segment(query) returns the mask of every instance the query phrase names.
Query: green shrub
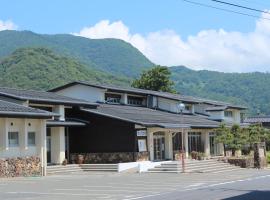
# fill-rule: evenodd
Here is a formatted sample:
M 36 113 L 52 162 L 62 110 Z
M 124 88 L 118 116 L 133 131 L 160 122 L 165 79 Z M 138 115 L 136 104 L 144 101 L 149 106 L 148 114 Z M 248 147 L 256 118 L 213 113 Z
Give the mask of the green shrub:
M 267 154 L 267 161 L 269 165 L 270 163 L 270 151 L 268 151 Z

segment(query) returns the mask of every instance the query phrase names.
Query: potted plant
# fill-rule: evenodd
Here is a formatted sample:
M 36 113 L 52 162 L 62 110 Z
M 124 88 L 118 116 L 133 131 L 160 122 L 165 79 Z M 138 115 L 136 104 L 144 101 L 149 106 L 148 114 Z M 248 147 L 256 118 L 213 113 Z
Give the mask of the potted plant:
M 198 154 L 198 158 L 197 156 L 198 160 L 205 160 L 206 157 L 204 153 L 203 152 L 199 152 Z
M 194 151 L 192 151 L 191 154 L 191 158 L 196 160 L 198 156 L 198 152 Z
M 83 164 L 84 162 L 84 156 L 80 154 L 78 154 L 77 159 L 77 164 Z

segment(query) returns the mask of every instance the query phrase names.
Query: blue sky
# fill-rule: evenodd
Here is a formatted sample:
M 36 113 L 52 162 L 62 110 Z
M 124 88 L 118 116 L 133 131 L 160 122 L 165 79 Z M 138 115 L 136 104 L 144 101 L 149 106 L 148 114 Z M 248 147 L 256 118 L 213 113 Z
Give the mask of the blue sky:
M 224 71 L 269 71 L 265 68 L 268 62 L 259 62 L 258 55 L 248 49 L 258 45 L 251 43 L 251 47 L 246 47 L 245 42 L 239 44 L 234 33 L 240 34 L 241 40 L 253 41 L 255 39 L 249 37 L 249 33 L 258 33 L 258 27 L 259 19 L 235 14 L 195 5 L 179 0 L 78 0 L 10 0 L 1 0 L 0 22 L 7 22 L 8 20 L 15 24 L 13 29 L 24 30 L 30 30 L 39 33 L 47 33 L 51 34 L 60 33 L 73 33 L 85 37 L 94 38 L 113 37 L 123 39 L 132 44 L 144 53 L 148 57 L 156 63 L 166 65 L 177 65 L 184 64 L 195 69 L 206 69 Z M 266 3 L 261 0 L 226 0 L 229 2 L 235 3 L 264 10 L 270 8 L 270 2 Z M 191 0 L 198 2 L 261 16 L 261 13 L 251 12 L 217 4 L 208 0 Z M 167 50 L 169 55 L 164 54 L 164 52 L 155 52 L 155 48 L 163 48 L 166 44 L 174 47 Z M 257 59 L 250 61 L 251 65 L 246 68 L 246 61 L 243 61 L 242 56 L 249 57 L 254 54 Z M 218 43 L 211 48 L 202 46 L 202 44 L 209 42 L 210 39 Z M 264 30 L 260 30 L 260 33 L 268 29 L 268 24 L 270 20 L 265 20 L 261 23 Z M 92 28 L 105 20 L 110 20 L 97 27 L 93 30 L 87 32 L 87 28 Z M 224 51 L 223 55 L 216 55 L 214 48 Z M 232 59 L 228 66 L 223 64 L 228 58 Z M 164 42 L 158 46 L 153 44 L 161 40 Z M 124 33 L 115 33 L 119 28 L 121 31 L 123 27 Z M 205 55 L 205 51 L 212 52 L 210 55 Z M 236 59 L 236 66 L 232 66 L 234 59 Z M 114 22 L 120 22 L 122 23 L 111 26 Z M 220 41 L 223 41 L 225 45 L 220 46 Z M 267 54 L 262 60 L 268 60 Z M 241 59 L 234 57 L 237 53 Z M 260 50 L 265 51 L 264 47 L 260 47 Z M 224 36 L 230 34 L 230 39 Z M 191 49 L 196 47 L 196 51 Z M 206 61 L 210 59 L 214 62 Z M 86 31 L 82 32 L 84 27 Z M 201 52 L 197 51 L 201 48 Z M 125 28 L 128 29 L 125 33 Z
M 184 37 L 191 34 L 194 34 L 203 29 L 217 29 L 222 28 L 231 31 L 231 30 L 245 32 L 253 30 L 255 25 L 255 20 L 253 18 L 225 12 L 209 8 L 202 7 L 187 3 L 181 0 L 135 0 L 133 1 L 127 0 L 45 0 L 41 1 L 33 0 L 1 0 L 1 5 L 0 20 L 12 20 L 22 30 L 30 30 L 41 33 L 67 33 L 79 31 L 83 27 L 93 25 L 101 20 L 107 19 L 111 21 L 121 20 L 130 27 L 131 32 L 138 32 L 143 34 L 154 31 L 164 29 L 172 29 Z M 250 0 L 250 2 L 258 2 L 259 4 L 254 4 L 259 8 L 266 8 L 261 0 Z M 240 2 L 246 5 L 253 6 L 253 3 L 247 3 L 244 0 L 232 1 L 233 2 Z M 200 2 L 204 2 L 211 3 L 208 0 L 194 0 Z

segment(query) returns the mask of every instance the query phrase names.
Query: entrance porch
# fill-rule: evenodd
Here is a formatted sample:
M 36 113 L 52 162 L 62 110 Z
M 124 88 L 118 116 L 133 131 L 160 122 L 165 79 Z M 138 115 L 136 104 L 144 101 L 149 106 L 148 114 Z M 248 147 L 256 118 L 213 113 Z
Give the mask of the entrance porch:
M 224 155 L 223 145 L 214 143 L 214 134 L 211 129 L 177 129 L 155 128 L 147 128 L 147 144 L 151 162 L 152 161 L 173 160 L 179 159 L 179 154 L 181 150 L 184 150 L 186 159 L 190 157 L 191 152 L 199 152 L 204 153 L 204 157 L 220 156 Z

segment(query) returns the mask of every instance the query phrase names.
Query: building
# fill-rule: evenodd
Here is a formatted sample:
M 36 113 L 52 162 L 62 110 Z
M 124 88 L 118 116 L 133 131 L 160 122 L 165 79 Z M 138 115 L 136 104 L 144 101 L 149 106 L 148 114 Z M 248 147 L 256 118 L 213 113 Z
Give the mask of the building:
M 75 137 L 76 129 L 70 129 L 70 150 L 72 155 L 80 154 L 84 154 L 89 162 L 105 162 L 149 160 L 154 161 L 175 159 L 179 153 L 180 149 L 185 149 L 187 157 L 192 151 L 204 152 L 206 156 L 223 155 L 223 146 L 219 144 L 214 144 L 214 138 L 213 129 L 218 127 L 221 121 L 228 124 L 241 124 L 241 113 L 247 108 L 240 106 L 232 105 L 227 103 L 162 92 L 130 88 L 93 84 L 85 82 L 73 82 L 66 85 L 50 90 L 60 95 L 79 98 L 90 102 L 100 104 L 95 108 L 75 110 L 71 110 L 70 116 L 80 117 L 84 120 L 92 122 L 88 125 L 80 128 L 80 138 Z M 185 109 L 181 114 L 178 108 L 179 102 L 185 103 Z
M 38 109 L 31 108 L 26 106 L 0 100 L 0 166 L 1 170 L 0 172 L 0 176 L 33 175 L 33 174 L 38 175 L 46 174 L 46 164 L 47 166 L 46 157 L 46 121 L 59 116 L 53 113 Z M 20 167 L 17 166 L 16 168 L 12 165 L 15 163 L 19 163 Z M 31 163 L 31 168 L 28 167 L 29 163 Z M 13 158 L 13 160 L 9 160 L 9 158 Z M 17 159 L 18 156 L 21 159 Z
M 3 109 L 3 113 L 0 113 L 4 118 L 0 121 L 2 130 L 2 134 L 0 140 L 2 144 L 0 151 L 0 158 L 16 158 L 23 159 L 30 156 L 37 156 L 41 158 L 42 164 L 45 166 L 42 174 L 46 174 L 46 164 L 62 164 L 63 160 L 68 159 L 68 129 L 71 127 L 85 126 L 88 122 L 84 122 L 73 118 L 66 118 L 65 115 L 66 110 L 82 106 L 85 108 L 93 106 L 96 106 L 96 104 L 73 98 L 63 96 L 48 92 L 29 90 L 22 90 L 11 88 L 0 88 L 0 95 L 1 109 Z M 42 157 L 40 154 L 43 148 Z M 41 139 L 43 143 L 39 143 Z
M 1 144 L 0 159 L 11 159 L 24 160 L 30 157 L 34 158 L 37 172 L 40 168 L 40 173 L 46 175 L 46 165 L 61 164 L 66 160 L 70 163 L 76 162 L 78 155 L 84 155 L 84 163 L 107 163 L 130 162 L 147 160 L 157 161 L 178 159 L 180 150 L 184 149 L 187 158 L 192 151 L 202 152 L 207 156 L 223 155 L 223 145 L 215 143 L 213 130 L 223 122 L 228 125 L 241 123 L 241 114 L 246 108 L 226 103 L 176 94 L 131 88 L 91 84 L 86 82 L 73 82 L 47 92 L 41 91 L 15 89 L 11 88 L 0 88 L 0 122 L 2 130 L 0 140 Z M 179 102 L 185 104 L 185 109 L 180 111 Z

